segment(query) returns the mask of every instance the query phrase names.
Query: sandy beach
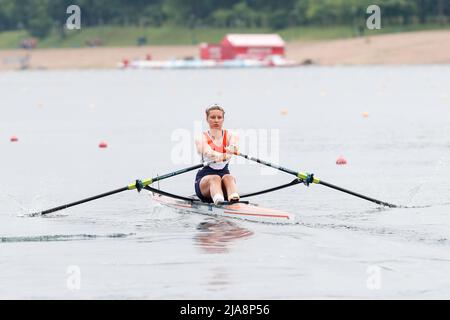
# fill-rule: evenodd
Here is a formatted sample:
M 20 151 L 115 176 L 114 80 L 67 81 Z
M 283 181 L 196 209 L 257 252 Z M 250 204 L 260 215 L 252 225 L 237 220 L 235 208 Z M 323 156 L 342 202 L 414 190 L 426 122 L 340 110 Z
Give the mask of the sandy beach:
M 318 65 L 343 65 L 398 64 L 450 64 L 450 30 L 445 30 L 413 32 L 347 39 L 307 42 L 291 42 L 286 44 L 286 58 L 300 62 L 311 60 Z M 109 47 L 87 48 L 37 49 L 31 51 L 19 50 L 0 50 L 0 71 L 21 69 L 21 63 L 28 65 L 28 69 L 86 69 L 95 68 L 105 69 L 117 68 L 118 62 L 125 60 L 144 59 L 148 53 L 155 60 L 165 60 L 175 58 L 197 57 L 199 53 L 198 46 L 144 46 L 140 47 Z

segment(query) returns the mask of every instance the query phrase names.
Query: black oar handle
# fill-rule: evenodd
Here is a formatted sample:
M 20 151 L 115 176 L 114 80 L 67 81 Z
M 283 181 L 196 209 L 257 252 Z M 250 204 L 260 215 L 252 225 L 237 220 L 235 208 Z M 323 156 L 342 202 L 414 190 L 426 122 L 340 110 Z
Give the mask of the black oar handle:
M 396 208 L 398 206 L 393 204 L 392 204 L 379 200 L 360 194 L 346 189 L 340 187 L 326 182 L 320 179 L 319 184 L 344 192 L 355 196 L 381 205 L 387 206 L 392 208 Z
M 49 209 L 33 214 L 31 215 L 39 215 L 37 214 L 43 215 L 57 211 L 61 210 L 80 204 L 94 200 L 108 196 L 114 194 L 129 190 L 128 187 L 124 187 L 119 189 L 114 190 L 94 196 L 80 200 L 67 204 L 56 207 Z

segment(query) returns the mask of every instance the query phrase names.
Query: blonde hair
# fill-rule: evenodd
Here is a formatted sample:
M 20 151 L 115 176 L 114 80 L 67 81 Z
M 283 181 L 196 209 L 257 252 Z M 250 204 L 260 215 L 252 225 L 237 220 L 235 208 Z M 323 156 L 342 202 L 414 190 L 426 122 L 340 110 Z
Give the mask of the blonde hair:
M 209 115 L 210 111 L 215 110 L 223 111 L 222 112 L 224 116 L 225 112 L 223 108 L 218 104 L 214 104 L 210 106 L 205 110 L 206 116 L 207 118 Z

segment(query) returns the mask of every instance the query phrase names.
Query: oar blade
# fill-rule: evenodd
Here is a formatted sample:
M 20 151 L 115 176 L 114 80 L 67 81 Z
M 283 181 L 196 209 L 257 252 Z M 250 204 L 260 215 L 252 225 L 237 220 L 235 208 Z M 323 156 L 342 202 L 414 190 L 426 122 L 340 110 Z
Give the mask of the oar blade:
M 318 183 L 320 184 L 339 191 L 367 200 L 378 204 L 381 205 L 393 208 L 395 208 L 399 206 L 386 202 L 373 198 L 360 194 L 350 190 L 345 189 L 341 187 L 326 182 L 322 180 Z

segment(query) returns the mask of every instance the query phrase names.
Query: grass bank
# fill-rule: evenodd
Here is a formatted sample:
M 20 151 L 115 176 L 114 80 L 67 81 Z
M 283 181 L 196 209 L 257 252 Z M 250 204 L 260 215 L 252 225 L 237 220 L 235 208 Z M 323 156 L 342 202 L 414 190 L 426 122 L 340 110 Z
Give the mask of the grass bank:
M 86 47 L 88 41 L 100 39 L 103 47 L 137 46 L 139 38 L 146 38 L 146 45 L 195 45 L 202 42 L 219 42 L 226 33 L 269 33 L 274 32 L 278 33 L 287 41 L 309 41 L 358 37 L 358 31 L 348 26 L 325 26 L 321 27 L 315 26 L 289 28 L 280 30 L 242 28 L 236 29 L 204 28 L 191 29 L 167 26 L 159 28 L 147 28 L 132 26 L 127 27 L 115 26 L 104 26 L 100 27 L 83 28 L 81 30 L 67 31 L 65 38 L 56 32 L 44 39 L 39 40 L 38 48 L 73 48 Z M 450 25 L 427 24 L 429 25 L 386 26 L 379 30 L 364 30 L 364 35 L 373 35 L 413 31 L 445 29 L 450 29 Z M 22 40 L 30 37 L 26 31 L 10 31 L 0 33 L 0 49 L 16 49 Z

